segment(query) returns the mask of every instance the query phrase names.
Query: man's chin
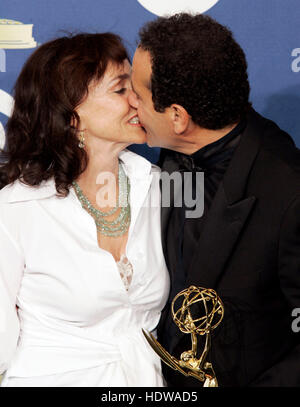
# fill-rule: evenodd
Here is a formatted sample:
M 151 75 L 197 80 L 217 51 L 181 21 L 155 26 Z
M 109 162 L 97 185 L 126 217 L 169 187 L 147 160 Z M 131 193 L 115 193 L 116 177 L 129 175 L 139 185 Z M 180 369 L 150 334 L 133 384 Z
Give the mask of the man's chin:
M 160 142 L 159 138 L 155 137 L 152 137 L 145 129 L 146 139 L 146 143 L 148 146 L 149 147 L 155 147 L 159 148 L 163 147 Z
M 159 147 L 151 137 L 149 137 L 149 136 L 146 132 L 146 142 L 149 147 Z
M 147 139 L 146 142 L 148 146 L 149 147 L 153 147 L 153 146 L 150 140 Z
M 167 148 L 165 147 L 158 142 L 155 142 L 152 140 L 147 139 L 146 144 L 147 142 L 148 147 L 155 148 Z

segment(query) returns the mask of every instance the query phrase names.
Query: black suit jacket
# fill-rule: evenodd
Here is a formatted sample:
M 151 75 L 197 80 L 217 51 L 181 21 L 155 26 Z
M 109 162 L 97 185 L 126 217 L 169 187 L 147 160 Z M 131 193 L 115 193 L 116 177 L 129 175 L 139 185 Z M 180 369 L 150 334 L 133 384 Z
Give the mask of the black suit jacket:
M 202 233 L 187 272 L 186 286 L 195 285 L 215 289 L 223 301 L 225 308 L 224 320 L 213 333 L 212 348 L 209 356 L 215 369 L 220 386 L 300 386 L 300 334 L 292 331 L 292 310 L 300 307 L 300 151 L 296 148 L 292 139 L 275 124 L 251 110 L 248 116 L 246 129 L 214 198 L 204 224 Z M 169 352 L 179 358 L 182 351 L 191 349 L 190 336 L 172 328 L 173 323 L 170 312 L 170 299 L 163 312 L 158 329 L 158 339 Z M 195 379 L 185 377 L 163 364 L 163 371 L 169 386 L 203 386 Z M 167 239 L 167 228 L 172 215 L 172 208 L 162 208 L 162 232 L 163 246 L 167 264 L 169 266 L 168 254 L 175 245 Z M 176 172 L 176 162 L 167 151 L 162 150 L 160 163 L 163 171 Z M 169 269 L 172 285 L 175 270 Z

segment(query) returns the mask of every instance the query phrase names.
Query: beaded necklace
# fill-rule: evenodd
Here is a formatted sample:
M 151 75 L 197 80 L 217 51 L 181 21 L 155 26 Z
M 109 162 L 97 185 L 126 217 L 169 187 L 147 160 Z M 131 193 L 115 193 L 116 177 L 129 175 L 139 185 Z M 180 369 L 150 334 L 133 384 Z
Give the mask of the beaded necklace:
M 94 218 L 97 229 L 101 234 L 112 237 L 116 237 L 121 236 L 126 233 L 129 227 L 131 218 L 131 213 L 129 201 L 130 186 L 130 182 L 119 161 L 119 194 L 117 200 L 116 206 L 107 212 L 104 212 L 95 208 L 83 193 L 76 181 L 72 182 L 77 196 L 83 208 Z M 106 220 L 105 217 L 115 214 L 121 207 L 119 215 L 114 220 L 110 221 Z

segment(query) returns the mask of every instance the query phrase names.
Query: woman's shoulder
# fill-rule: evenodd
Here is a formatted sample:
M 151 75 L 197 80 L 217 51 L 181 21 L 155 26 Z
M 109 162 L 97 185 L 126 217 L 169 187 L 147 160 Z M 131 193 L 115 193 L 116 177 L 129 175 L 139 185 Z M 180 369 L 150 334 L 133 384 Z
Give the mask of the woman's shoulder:
M 11 203 L 22 202 L 44 198 L 49 197 L 56 194 L 56 189 L 54 180 L 53 178 L 43 181 L 37 186 L 32 186 L 25 183 L 18 179 L 2 188 L 0 191 L 0 204 L 6 204 Z
M 23 227 L 27 228 L 30 223 L 31 216 L 37 216 L 35 209 L 31 203 L 39 199 L 47 198 L 55 194 L 56 190 L 54 180 L 51 179 L 46 181 L 42 181 L 39 185 L 33 186 L 26 184 L 19 179 L 7 185 L 0 190 L 0 229 L 5 229 L 8 234 L 12 237 L 14 241 L 18 241 L 19 231 Z
M 0 203 L 9 203 L 11 200 L 15 190 L 19 187 L 20 182 L 19 179 L 18 179 L 13 182 L 8 184 L 1 189 L 0 192 Z

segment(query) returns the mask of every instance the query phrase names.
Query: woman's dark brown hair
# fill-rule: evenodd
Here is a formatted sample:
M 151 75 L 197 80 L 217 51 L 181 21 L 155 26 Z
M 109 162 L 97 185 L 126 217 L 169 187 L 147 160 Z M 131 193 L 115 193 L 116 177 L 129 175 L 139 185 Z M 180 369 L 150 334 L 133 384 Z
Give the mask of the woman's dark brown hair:
M 72 183 L 86 168 L 88 161 L 88 157 L 84 149 L 78 147 L 78 134 L 79 117 L 74 110 L 88 93 L 88 86 L 92 80 L 99 80 L 104 74 L 109 62 L 120 64 L 129 57 L 119 37 L 113 33 L 90 34 L 84 33 L 68 37 L 62 37 L 46 43 L 39 47 L 30 57 L 24 66 L 17 80 L 14 90 L 15 103 L 12 115 L 6 125 L 6 144 L 4 149 L 0 151 L 3 163 L 0 167 L 0 189 L 17 179 L 26 184 L 32 186 L 38 185 L 44 180 L 54 177 L 57 193 L 61 196 L 66 196 Z M 75 122 L 75 126 L 70 125 Z

